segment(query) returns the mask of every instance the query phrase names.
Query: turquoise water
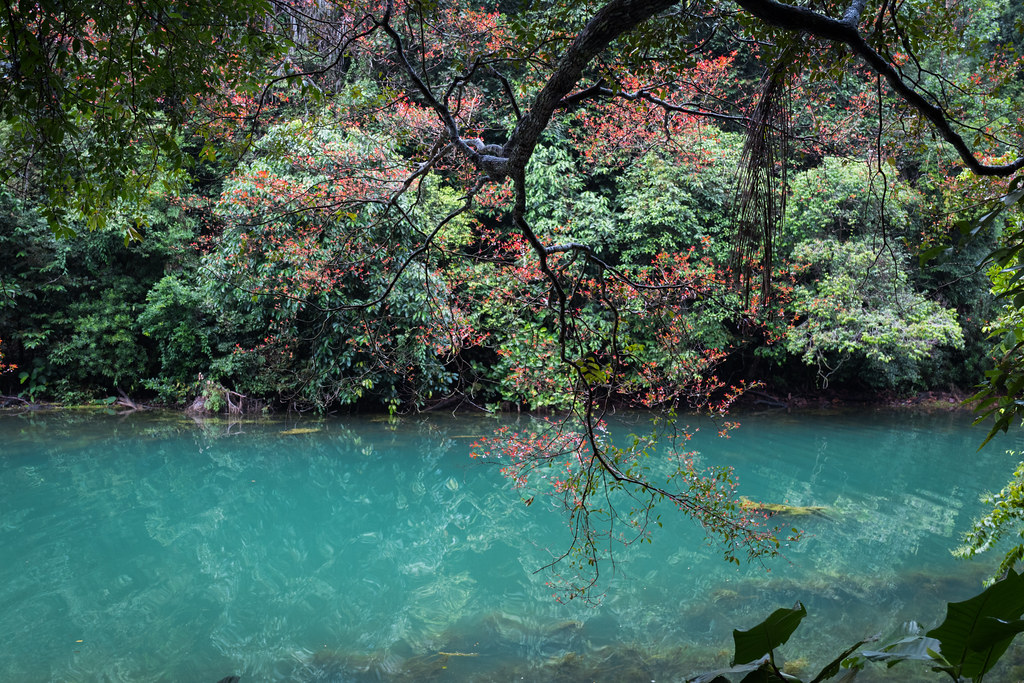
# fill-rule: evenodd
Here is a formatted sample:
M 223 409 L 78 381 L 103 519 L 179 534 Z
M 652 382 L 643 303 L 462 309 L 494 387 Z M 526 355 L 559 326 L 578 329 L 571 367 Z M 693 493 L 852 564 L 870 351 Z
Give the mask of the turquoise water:
M 800 521 L 807 536 L 778 559 L 738 569 L 725 564 L 692 523 L 665 510 L 653 543 L 625 549 L 598 585 L 605 598 L 600 607 L 555 602 L 547 573 L 533 573 L 568 541 L 562 517 L 540 499 L 527 508 L 494 467 L 469 459 L 469 445 L 500 423 L 487 417 L 407 419 L 395 424 L 358 417 L 322 421 L 196 422 L 179 415 L 82 416 L 67 414 L 0 415 L 0 681 L 210 681 L 237 674 L 245 681 L 674 680 L 728 663 L 732 629 L 752 626 L 773 610 L 802 600 L 811 614 L 784 651 L 819 667 L 866 634 L 894 632 L 909 619 L 931 627 L 943 618 L 945 602 L 973 595 L 996 558 L 965 564 L 947 553 L 981 508 L 977 495 L 1002 486 L 1016 463 L 1002 451 L 1021 444 L 1009 438 L 976 453 L 982 435 L 965 416 L 868 414 L 746 415 L 730 439 L 719 439 L 713 424 L 703 424 L 693 443 L 706 462 L 734 464 L 743 494 L 761 500 L 828 507 L 828 515 Z M 887 680 L 906 680 L 916 669 L 896 668 Z M 1023 658 L 1011 650 L 1007 667 Z M 881 668 L 862 680 L 884 678 Z

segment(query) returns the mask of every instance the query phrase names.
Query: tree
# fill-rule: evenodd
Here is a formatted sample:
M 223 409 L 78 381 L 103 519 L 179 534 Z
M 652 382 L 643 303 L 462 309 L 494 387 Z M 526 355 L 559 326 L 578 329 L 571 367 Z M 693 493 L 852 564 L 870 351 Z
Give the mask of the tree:
M 603 434 L 602 410 L 607 400 L 640 383 L 652 388 L 650 403 L 721 410 L 741 391 L 714 376 L 722 350 L 707 343 L 690 355 L 685 317 L 699 308 L 719 307 L 740 334 L 765 336 L 773 311 L 773 241 L 785 209 L 785 173 L 795 139 L 787 132 L 801 121 L 785 108 L 796 82 L 848 78 L 875 89 L 873 164 L 885 174 L 884 151 L 891 126 L 912 127 L 909 112 L 943 140 L 959 164 L 980 176 L 1009 177 L 1021 169 L 1019 112 L 1011 108 L 998 124 L 985 125 L 968 105 L 983 83 L 954 83 L 929 65 L 940 56 L 972 58 L 976 45 L 959 42 L 960 32 L 935 30 L 969 20 L 963 4 L 853 1 L 816 10 L 764 0 L 680 4 L 669 0 L 612 0 L 595 9 L 581 2 L 525 11 L 513 18 L 475 7 L 386 1 L 331 6 L 245 2 L 167 10 L 161 5 L 33 5 L 31 10 L 9 9 L 2 40 L 14 66 L 3 107 L 21 179 L 32 179 L 34 170 L 60 168 L 70 149 L 80 151 L 57 183 L 44 184 L 51 223 L 64 231 L 77 214 L 99 225 L 103 207 L 143 197 L 156 177 L 177 181 L 190 148 L 208 161 L 220 155 L 240 164 L 225 178 L 210 233 L 230 236 L 211 251 L 209 264 L 249 258 L 262 269 L 247 295 L 272 304 L 250 315 L 252 333 L 312 316 L 324 322 L 381 311 L 422 271 L 429 302 L 448 298 L 430 285 L 432 273 L 457 271 L 454 262 L 474 262 L 486 283 L 463 281 L 459 294 L 486 293 L 527 321 L 528 341 L 546 355 L 538 374 L 561 393 L 571 415 L 548 432 L 506 441 L 513 478 L 558 460 L 569 468 L 549 489 L 568 509 L 583 569 L 596 567 L 603 551 L 589 523 L 602 518 L 610 530 L 620 518 L 643 535 L 653 503 L 666 498 L 699 519 L 733 559 L 742 547 L 756 557 L 779 547 L 729 496 L 728 473 L 717 472 L 706 485 L 680 451 L 669 471 L 645 468 L 646 439 L 624 449 Z M 746 131 L 739 178 L 738 252 L 729 271 L 713 263 L 698 275 L 683 253 L 636 254 L 650 263 L 620 263 L 554 224 L 547 232 L 530 188 L 528 168 L 540 149 L 558 149 L 560 128 L 576 158 L 614 160 L 610 146 L 578 144 L 629 132 L 619 147 L 627 161 L 711 125 Z M 391 132 L 399 160 L 392 164 L 371 141 L 359 159 L 332 157 L 333 148 L 289 160 L 290 176 L 249 161 L 253 137 L 312 104 L 336 115 L 323 125 Z M 384 277 L 340 302 L 321 276 L 344 276 L 347 267 Z M 755 86 L 722 83 L 723 70 L 740 53 L 765 74 Z M 680 360 L 671 382 L 644 374 L 654 351 Z M 473 244 L 448 239 L 453 227 L 476 211 L 490 218 L 472 226 Z M 327 332 L 304 338 L 339 357 Z M 429 202 L 444 193 L 459 196 L 438 215 Z M 279 183 L 269 203 L 258 204 L 266 183 Z M 598 185 L 590 205 L 602 207 Z
M 287 73 L 288 65 L 282 61 L 287 45 L 277 31 L 273 4 L 259 0 L 233 0 L 223 3 L 184 2 L 173 5 L 157 2 L 6 2 L 0 23 L 4 77 L 0 83 L 0 114 L 4 164 L 0 180 L 26 194 L 45 197 L 44 215 L 58 234 L 68 234 L 75 219 L 92 228 L 101 227 L 112 208 L 124 201 L 140 203 L 156 185 L 175 182 L 175 171 L 186 165 L 190 150 L 183 146 L 182 129 L 201 140 L 210 140 L 226 128 L 247 123 L 265 102 L 261 88 L 273 74 Z
M 907 280 L 904 255 L 880 243 L 853 241 L 842 244 L 833 239 L 803 241 L 794 251 L 793 260 L 805 271 L 819 268 L 824 271 L 797 287 L 794 295 L 796 312 L 803 319 L 788 332 L 786 344 L 790 351 L 800 355 L 805 362 L 818 367 L 819 375 L 826 384 L 845 362 L 861 370 L 855 374 L 882 390 L 912 384 L 920 378 L 920 366 L 939 345 L 958 347 L 963 345 L 962 331 L 953 312 L 913 291 Z
M 613 0 L 582 20 L 575 5 L 560 15 L 570 26 L 583 25 L 571 38 L 557 36 L 551 61 L 535 60 L 549 66 L 524 107 L 510 88 L 500 105 L 516 113 L 515 127 L 497 143 L 468 137 L 452 103 L 487 69 L 514 60 L 514 56 L 479 55 L 469 68 L 442 84 L 407 53 L 416 36 L 400 33 L 396 6 L 388 4 L 377 22 L 391 40 L 394 62 L 413 84 L 416 96 L 434 111 L 443 128 L 438 140 L 469 161 L 479 171 L 479 182 L 510 181 L 513 189 L 511 220 L 533 250 L 556 311 L 559 360 L 573 372 L 577 396 L 584 398 L 579 413 L 582 433 L 588 435 L 593 457 L 580 461 L 581 481 L 589 481 L 599 473 L 619 485 L 655 492 L 649 481 L 631 475 L 614 452 L 600 442 L 592 404 L 593 390 L 615 376 L 625 359 L 613 349 L 610 360 L 592 366 L 584 359 L 595 351 L 579 333 L 572 311 L 572 286 L 582 269 L 593 268 L 630 285 L 586 243 L 545 241 L 529 222 L 529 197 L 526 180 L 527 164 L 555 114 L 585 102 L 606 101 L 653 105 L 665 116 L 697 116 L 742 121 L 749 131 L 742 190 L 743 215 L 750 218 L 748 245 L 760 251 L 763 273 L 771 270 L 772 238 L 782 203 L 772 199 L 786 117 L 779 114 L 786 84 L 795 69 L 817 57 L 830 75 L 846 73 L 855 57 L 881 89 L 884 82 L 903 107 L 910 107 L 953 149 L 961 164 L 977 175 L 1008 177 L 1024 166 L 1015 137 L 1005 144 L 998 134 L 961 124 L 942 98 L 945 87 L 933 92 L 930 87 L 934 75 L 922 67 L 917 53 L 929 49 L 924 16 L 904 17 L 897 5 L 885 3 L 877 6 L 858 0 L 844 8 L 830 8 L 841 16 L 766 0 L 739 0 L 741 26 L 775 45 L 767 51 L 769 70 L 756 107 L 746 115 L 718 111 L 682 100 L 690 93 L 683 78 L 647 80 L 657 72 L 657 59 L 666 54 L 691 67 L 707 33 L 725 23 L 725 8 L 717 3 L 677 8 L 674 3 Z M 752 303 L 755 311 L 764 307 L 770 297 L 767 285 Z M 1009 163 L 989 162 L 984 153 L 1012 153 Z M 985 149 L 978 155 L 963 137 L 976 134 Z M 586 500 L 574 490 L 566 506 L 577 510 Z M 935 4 L 927 8 L 949 20 L 955 17 Z M 1019 135 L 1017 115 L 1008 134 Z M 943 42 L 932 47 L 955 50 L 957 46 Z

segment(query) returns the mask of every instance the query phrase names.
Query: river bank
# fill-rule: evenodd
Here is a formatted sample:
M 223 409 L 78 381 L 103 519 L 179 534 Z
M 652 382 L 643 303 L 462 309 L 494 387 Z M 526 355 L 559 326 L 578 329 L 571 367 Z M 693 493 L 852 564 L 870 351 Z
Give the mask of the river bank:
M 878 393 L 826 390 L 815 393 L 785 393 L 756 389 L 745 392 L 734 404 L 737 409 L 746 410 L 779 409 L 784 410 L 822 409 L 848 407 L 876 407 L 931 412 L 969 412 L 973 409 L 968 402 L 971 395 L 958 389 L 944 391 L 928 390 L 908 395 L 889 392 Z M 119 411 L 156 410 L 178 410 L 191 414 L 217 414 L 292 413 L 297 411 L 275 408 L 272 401 L 259 398 L 255 399 L 230 391 L 225 400 L 213 401 L 201 396 L 184 404 L 166 404 L 133 398 L 123 393 L 85 403 L 68 404 L 44 401 L 32 401 L 18 396 L 0 395 L 0 410 L 110 409 Z M 404 414 L 428 413 L 440 410 L 456 413 L 487 412 L 506 413 L 532 412 L 547 415 L 549 411 L 521 411 L 509 404 L 496 411 L 486 409 L 468 400 L 460 400 L 456 398 L 398 413 Z M 331 410 L 328 414 L 366 414 L 384 411 L 349 406 L 339 410 Z

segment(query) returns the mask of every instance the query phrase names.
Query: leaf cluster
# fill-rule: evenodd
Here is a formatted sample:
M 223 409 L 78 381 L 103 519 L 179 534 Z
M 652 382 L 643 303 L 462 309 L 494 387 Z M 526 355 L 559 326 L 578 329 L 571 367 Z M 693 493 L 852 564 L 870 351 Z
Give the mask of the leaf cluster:
M 1000 659 L 1016 635 L 1024 630 L 1024 578 L 1011 569 L 1005 577 L 968 600 L 948 603 L 946 617 L 939 626 L 922 635 L 914 626 L 911 633 L 876 650 L 862 650 L 862 645 L 879 640 L 877 636 L 856 643 L 823 668 L 809 683 L 817 683 L 831 679 L 845 671 L 841 680 L 850 681 L 871 662 L 885 663 L 889 667 L 908 661 L 924 662 L 935 671 L 949 676 L 955 681 L 971 680 L 980 683 Z M 785 671 L 775 651 L 787 642 L 808 614 L 799 602 L 794 608 L 777 610 L 763 622 L 748 630 L 734 630 L 735 653 L 733 666 L 689 679 L 689 683 L 727 683 L 733 674 L 744 674 L 743 683 L 801 681 Z

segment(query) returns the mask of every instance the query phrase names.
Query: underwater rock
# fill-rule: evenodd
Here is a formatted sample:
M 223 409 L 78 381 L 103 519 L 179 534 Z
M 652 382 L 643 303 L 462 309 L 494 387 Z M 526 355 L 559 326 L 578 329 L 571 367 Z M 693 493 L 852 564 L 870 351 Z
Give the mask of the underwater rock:
M 739 502 L 741 509 L 748 511 L 763 512 L 770 516 L 783 515 L 796 517 L 803 516 L 813 516 L 828 517 L 828 508 L 821 506 L 794 506 L 785 504 L 765 503 L 753 501 L 744 496 L 740 498 Z

